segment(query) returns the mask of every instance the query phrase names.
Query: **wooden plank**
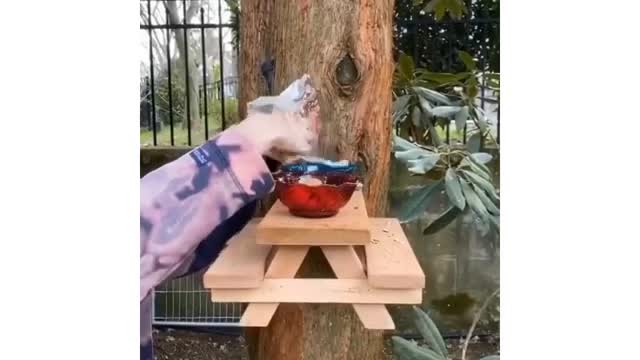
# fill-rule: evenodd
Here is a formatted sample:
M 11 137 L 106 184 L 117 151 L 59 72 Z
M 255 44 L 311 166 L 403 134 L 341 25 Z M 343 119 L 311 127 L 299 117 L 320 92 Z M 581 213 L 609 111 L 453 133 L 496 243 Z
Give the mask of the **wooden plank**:
M 260 245 L 255 242 L 256 227 L 261 219 L 257 218 L 250 221 L 241 231 L 228 241 L 226 248 L 222 250 L 220 254 L 216 260 L 205 273 L 203 277 L 204 288 L 255 288 L 260 286 L 264 278 L 265 272 L 265 263 L 272 246 Z
M 425 275 L 406 237 L 398 220 L 390 218 L 371 218 L 372 240 L 365 247 L 367 262 L 367 272 L 369 283 L 372 287 L 394 289 L 413 289 L 425 287 Z
M 366 279 L 265 279 L 261 287 L 253 289 L 212 289 L 212 300 L 218 302 L 282 303 L 323 303 L 374 304 L 420 304 L 422 300 L 422 289 L 380 289 L 371 287 Z
M 362 265 L 365 275 L 366 277 L 367 269 L 367 263 L 366 258 L 365 247 L 363 246 L 354 246 L 354 248 L 358 257 L 359 258 Z
M 363 265 L 355 249 L 351 246 L 324 246 L 321 248 L 331 267 L 338 278 L 343 278 L 366 279 Z M 353 304 L 354 309 L 363 324 L 365 328 L 375 330 L 391 330 L 395 329 L 394 323 L 389 313 L 384 305 L 378 304 Z
M 363 245 L 369 242 L 371 234 L 369 221 L 363 196 L 361 191 L 356 191 L 349 202 L 341 210 L 337 215 L 328 218 L 312 219 L 297 217 L 290 214 L 288 210 L 280 201 L 276 202 L 258 226 L 257 231 L 257 240 L 258 244 L 282 245 Z
M 275 254 L 266 272 L 265 278 L 293 278 L 302 264 L 309 250 L 309 246 L 277 246 L 275 250 Z
M 264 278 L 294 278 L 299 268 L 302 264 L 309 250 L 309 246 L 276 246 L 273 257 Z M 250 303 L 245 310 L 240 321 L 241 326 L 250 327 L 266 327 L 277 310 L 279 303 Z

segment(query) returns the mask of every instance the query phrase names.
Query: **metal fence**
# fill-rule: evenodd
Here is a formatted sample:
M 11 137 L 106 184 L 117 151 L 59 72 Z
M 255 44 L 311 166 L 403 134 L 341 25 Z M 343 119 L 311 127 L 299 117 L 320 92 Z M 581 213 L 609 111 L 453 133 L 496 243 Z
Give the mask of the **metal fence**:
M 223 29 L 231 29 L 233 25 L 222 23 L 223 11 L 222 0 L 197 1 L 193 0 L 140 0 L 140 29 L 148 45 L 148 66 L 141 66 L 142 74 L 140 84 L 140 131 L 148 130 L 152 135 L 152 142 L 154 146 L 159 144 L 159 135 L 167 136 L 165 145 L 176 145 L 179 131 L 186 131 L 186 140 L 184 144 L 189 146 L 206 141 L 213 132 L 226 129 L 230 110 L 226 107 L 237 91 L 237 76 L 225 76 L 225 66 L 230 64 L 229 56 L 234 53 L 225 51 Z M 202 272 L 165 283 L 154 290 L 154 324 L 169 326 L 237 326 L 243 311 L 243 304 L 211 302 L 211 293 L 202 286 Z M 212 50 L 217 49 L 217 62 L 212 65 Z M 217 22 L 211 22 L 211 13 L 217 13 Z M 196 102 L 199 108 L 196 112 L 191 108 Z M 193 116 L 200 118 L 198 122 L 194 122 Z M 214 109 L 212 105 L 220 105 Z
M 153 324 L 167 326 L 188 326 L 192 327 L 205 326 L 223 326 L 228 327 L 239 326 L 240 319 L 244 310 L 244 305 L 237 303 L 227 303 L 211 302 L 211 291 L 203 288 L 202 281 L 203 271 L 184 277 L 173 280 L 155 289 L 153 293 L 154 303 Z
M 233 65 L 235 52 L 225 48 L 223 31 L 235 31 L 235 26 L 228 23 L 223 23 L 223 15 L 231 11 L 222 0 L 140 0 L 140 31 L 147 36 L 148 58 L 143 66 L 145 73 L 141 78 L 141 131 L 146 130 L 151 132 L 151 145 L 155 146 L 159 144 L 159 134 L 168 140 L 165 145 L 176 145 L 177 132 L 186 132 L 186 140 L 177 145 L 196 145 L 205 141 L 215 132 L 226 129 L 228 125 L 228 91 L 237 92 L 237 79 L 225 78 L 225 67 Z M 212 21 L 212 14 L 218 15 L 216 21 Z M 217 59 L 210 55 L 217 51 Z M 215 113 L 211 106 L 216 105 Z M 210 101 L 217 100 L 216 104 Z

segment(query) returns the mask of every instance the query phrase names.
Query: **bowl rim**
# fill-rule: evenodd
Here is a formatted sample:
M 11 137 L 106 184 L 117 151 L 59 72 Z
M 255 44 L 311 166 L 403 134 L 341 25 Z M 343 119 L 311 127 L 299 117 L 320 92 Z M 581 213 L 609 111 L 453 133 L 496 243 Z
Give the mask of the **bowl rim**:
M 276 184 L 287 185 L 293 185 L 302 186 L 310 188 L 317 188 L 321 187 L 328 188 L 338 188 L 344 186 L 348 186 L 355 185 L 357 190 L 358 185 L 362 183 L 362 177 L 358 174 L 354 172 L 352 173 L 350 172 L 348 173 L 336 171 L 327 171 L 299 172 L 287 171 L 279 170 L 272 174 L 272 176 Z M 288 183 L 282 180 L 282 177 L 287 176 L 285 175 L 290 174 L 298 180 L 301 177 L 305 175 L 311 175 L 311 176 L 320 174 L 323 175 L 330 175 L 347 176 L 351 177 L 355 179 L 355 181 L 346 181 L 339 184 L 332 184 L 310 185 L 298 182 L 294 183 Z

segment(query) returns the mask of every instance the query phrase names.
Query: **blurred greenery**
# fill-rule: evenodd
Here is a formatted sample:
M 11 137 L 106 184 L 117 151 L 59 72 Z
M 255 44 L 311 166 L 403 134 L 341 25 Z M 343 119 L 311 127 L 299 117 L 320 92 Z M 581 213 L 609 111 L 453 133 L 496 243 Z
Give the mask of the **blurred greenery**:
M 217 99 L 213 99 L 208 104 L 207 112 L 208 116 L 208 138 L 221 131 L 222 125 L 222 116 L 221 101 Z M 236 98 L 225 99 L 225 112 L 226 126 L 228 127 L 238 122 L 238 102 Z M 196 146 L 203 143 L 206 140 L 204 122 L 204 110 L 202 109 L 203 116 L 201 122 L 195 125 L 191 130 L 191 145 Z M 174 115 L 174 123 L 173 136 L 175 145 L 189 145 L 188 140 L 188 129 L 182 128 L 176 120 L 179 118 Z M 158 145 L 162 145 L 171 146 L 171 131 L 168 121 L 156 135 Z M 140 146 L 153 146 L 153 130 L 140 129 Z
M 500 0 L 396 0 L 394 15 L 394 44 L 397 54 L 401 52 L 409 54 L 413 57 L 417 67 L 428 69 L 429 71 L 455 73 L 465 71 L 464 63 L 457 57 L 456 50 L 463 50 L 479 60 L 482 67 L 494 72 L 500 72 Z M 464 8 L 459 7 L 464 3 Z

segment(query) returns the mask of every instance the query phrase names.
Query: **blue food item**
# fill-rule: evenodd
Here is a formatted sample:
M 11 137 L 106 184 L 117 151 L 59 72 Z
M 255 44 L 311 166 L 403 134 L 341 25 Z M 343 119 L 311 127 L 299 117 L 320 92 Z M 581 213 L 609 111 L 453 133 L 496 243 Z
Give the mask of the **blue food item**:
M 292 163 L 282 165 L 280 170 L 284 172 L 288 172 L 300 174 L 319 173 L 332 173 L 336 172 L 345 173 L 354 173 L 359 172 L 360 168 L 359 164 L 345 160 L 339 161 L 334 161 L 317 158 L 311 159 L 302 159 Z

